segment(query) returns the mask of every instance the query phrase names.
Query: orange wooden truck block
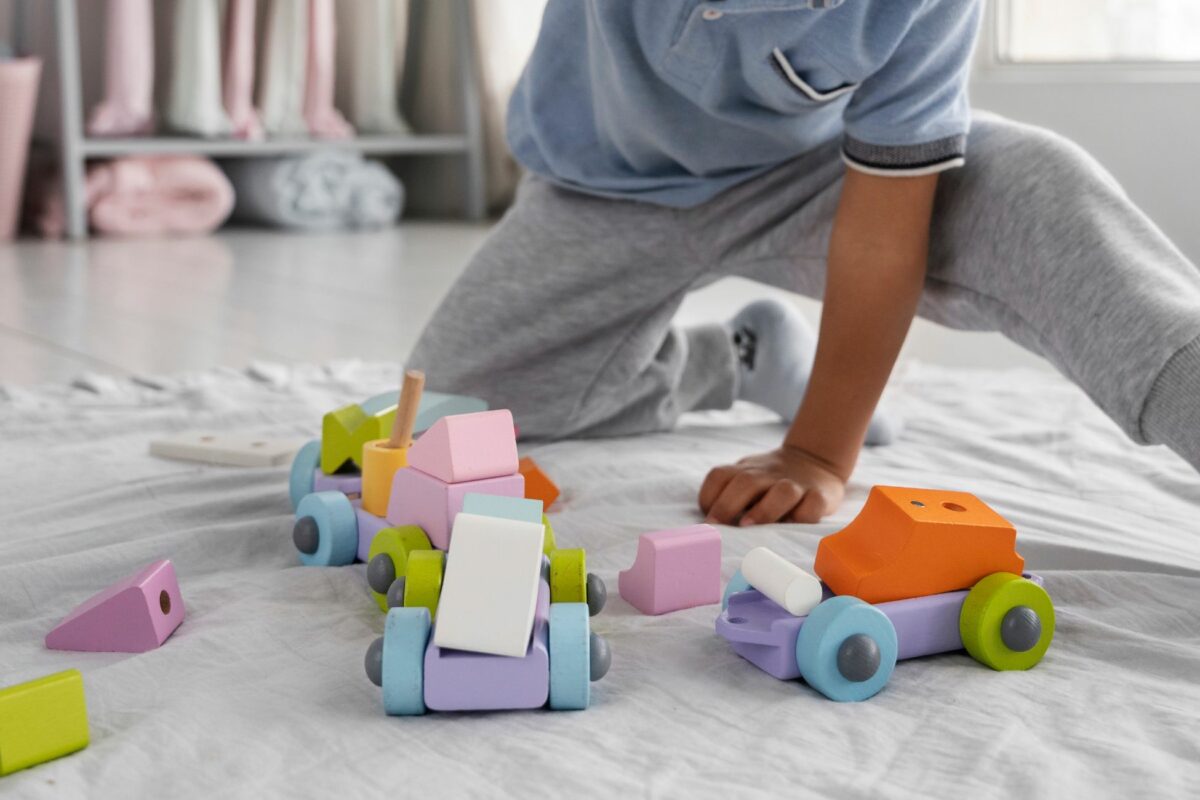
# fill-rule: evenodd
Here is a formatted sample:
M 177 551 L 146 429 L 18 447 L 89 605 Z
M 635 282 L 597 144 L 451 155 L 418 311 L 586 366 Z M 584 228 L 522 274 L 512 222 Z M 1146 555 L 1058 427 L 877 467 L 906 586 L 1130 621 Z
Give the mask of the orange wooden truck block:
M 519 459 L 519 472 L 525 477 L 525 495 L 526 499 L 542 500 L 544 510 L 548 509 L 561 493 L 555 483 L 544 473 L 536 462 L 529 457 Z
M 966 589 L 988 575 L 997 572 L 1022 573 L 1024 560 L 1015 550 L 1016 528 L 975 496 L 962 492 L 878 486 L 872 488 L 865 506 L 849 525 L 819 542 L 814 571 L 837 595 L 852 595 L 872 604 Z

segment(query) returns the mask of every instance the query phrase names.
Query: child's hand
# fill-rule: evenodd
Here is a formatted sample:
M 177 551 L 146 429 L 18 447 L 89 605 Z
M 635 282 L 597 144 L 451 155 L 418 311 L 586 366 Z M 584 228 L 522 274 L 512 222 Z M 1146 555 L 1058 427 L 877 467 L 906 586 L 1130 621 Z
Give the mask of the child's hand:
M 815 457 L 797 448 L 785 446 L 772 451 L 743 458 L 735 464 L 716 467 L 709 472 L 700 490 L 698 503 L 710 522 L 746 526 L 780 521 L 814 523 L 836 510 L 844 496 L 845 480 Z

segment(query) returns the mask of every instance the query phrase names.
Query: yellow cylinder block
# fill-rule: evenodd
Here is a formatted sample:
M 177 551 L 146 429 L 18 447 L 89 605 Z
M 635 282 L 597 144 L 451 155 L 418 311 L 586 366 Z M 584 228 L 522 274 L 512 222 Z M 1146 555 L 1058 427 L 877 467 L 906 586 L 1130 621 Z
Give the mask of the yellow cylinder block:
M 363 450 L 362 479 L 362 506 L 367 512 L 379 517 L 386 515 L 394 475 L 398 470 L 407 467 L 407 448 L 388 448 L 388 439 L 380 439 L 365 443 Z

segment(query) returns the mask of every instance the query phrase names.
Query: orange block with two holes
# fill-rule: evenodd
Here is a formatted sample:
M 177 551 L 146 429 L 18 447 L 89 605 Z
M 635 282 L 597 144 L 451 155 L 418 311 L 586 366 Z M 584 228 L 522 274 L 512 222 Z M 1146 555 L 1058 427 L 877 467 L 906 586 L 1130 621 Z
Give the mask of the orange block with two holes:
M 815 572 L 837 595 L 853 595 L 871 604 L 917 597 L 970 588 L 984 577 L 997 572 L 1023 573 L 1024 560 L 1015 550 L 1016 531 L 1012 524 L 970 493 L 923 489 L 875 486 L 858 516 L 842 530 L 822 539 L 815 558 Z
M 525 477 L 525 499 L 542 500 L 543 509 L 548 509 L 561 493 L 555 483 L 546 475 L 531 457 L 520 458 L 518 465 L 519 473 Z

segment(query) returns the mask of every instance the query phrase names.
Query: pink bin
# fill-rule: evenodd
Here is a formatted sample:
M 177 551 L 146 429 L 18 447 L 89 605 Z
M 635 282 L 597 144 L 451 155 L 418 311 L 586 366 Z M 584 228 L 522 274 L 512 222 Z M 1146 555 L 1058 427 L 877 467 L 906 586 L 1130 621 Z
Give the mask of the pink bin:
M 41 61 L 35 57 L 0 61 L 0 241 L 13 238 L 16 232 L 20 213 L 28 152 L 41 69 Z

